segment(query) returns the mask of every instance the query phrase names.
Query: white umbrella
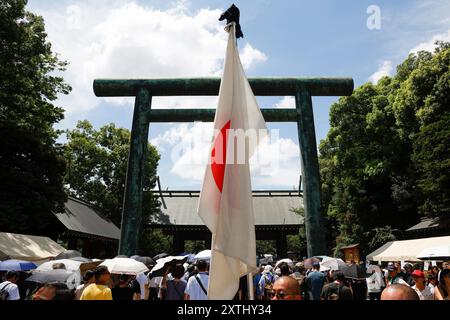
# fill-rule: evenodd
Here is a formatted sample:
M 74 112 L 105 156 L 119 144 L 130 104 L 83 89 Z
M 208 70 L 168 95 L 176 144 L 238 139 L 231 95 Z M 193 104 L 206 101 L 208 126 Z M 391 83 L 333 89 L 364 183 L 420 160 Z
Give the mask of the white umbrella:
M 195 256 L 195 259 L 198 260 L 210 260 L 211 256 L 211 250 L 206 250 L 202 251 Z
M 53 265 L 61 263 L 65 265 L 65 270 L 75 272 L 80 270 L 80 265 L 81 267 L 82 262 L 80 261 L 69 259 L 60 259 L 58 260 L 54 260 L 46 262 L 40 265 L 40 266 L 35 270 L 39 272 L 42 271 L 48 271 L 53 270 Z
M 44 283 L 51 282 L 55 282 L 62 283 L 67 285 L 68 289 L 75 289 L 79 285 L 81 281 L 79 272 L 75 272 L 61 269 L 52 270 L 38 271 L 33 271 L 32 275 L 25 280 L 27 282 Z
M 53 270 L 53 265 L 59 263 L 60 263 L 64 264 L 65 268 L 67 271 L 78 272 L 82 274 L 84 274 L 86 270 L 94 269 L 97 265 L 99 265 L 101 260 L 95 261 L 83 262 L 78 260 L 68 259 L 61 259 L 59 260 L 54 260 L 46 262 L 40 265 L 35 271 L 39 272 L 42 271 L 48 271 Z
M 430 247 L 423 250 L 417 255 L 417 258 L 423 260 L 445 260 L 450 259 L 450 245 L 443 245 L 445 246 L 440 246 Z
M 347 266 L 345 262 L 341 259 L 338 258 L 324 257 L 321 263 L 320 262 L 321 267 L 328 268 L 331 270 L 335 271 L 340 270 Z
M 64 264 L 65 270 L 74 274 L 69 281 L 75 286 L 80 285 L 82 277 L 87 270 L 94 269 L 101 262 L 85 262 L 69 259 L 61 259 L 59 260 L 54 260 L 43 263 L 38 268 L 33 271 L 33 273 L 40 272 L 46 272 L 53 271 L 53 265 L 59 263 Z
M 195 259 L 195 255 L 193 254 L 189 254 L 184 256 L 185 257 L 187 257 L 187 261 L 188 263 L 192 263 Z
M 99 265 L 106 266 L 110 273 L 117 274 L 137 275 L 145 272 L 149 270 L 146 265 L 141 262 L 128 258 L 116 258 L 112 259 L 107 259 Z
M 328 271 L 332 270 L 330 268 L 322 265 L 320 265 L 320 269 L 318 270 L 321 272 Z
M 294 265 L 292 260 L 288 258 L 284 259 L 282 259 L 278 261 L 277 262 L 275 266 L 276 269 L 279 265 L 280 264 L 284 262 L 288 264 L 290 268 L 291 266 L 291 269 Z

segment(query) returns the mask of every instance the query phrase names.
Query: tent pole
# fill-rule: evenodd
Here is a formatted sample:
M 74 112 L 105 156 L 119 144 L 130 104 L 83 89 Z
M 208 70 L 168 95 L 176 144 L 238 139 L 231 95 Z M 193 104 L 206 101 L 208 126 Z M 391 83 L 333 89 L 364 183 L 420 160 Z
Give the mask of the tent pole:
M 251 301 L 255 300 L 254 294 L 253 277 L 253 272 L 247 275 L 247 279 L 248 293 L 248 297 Z

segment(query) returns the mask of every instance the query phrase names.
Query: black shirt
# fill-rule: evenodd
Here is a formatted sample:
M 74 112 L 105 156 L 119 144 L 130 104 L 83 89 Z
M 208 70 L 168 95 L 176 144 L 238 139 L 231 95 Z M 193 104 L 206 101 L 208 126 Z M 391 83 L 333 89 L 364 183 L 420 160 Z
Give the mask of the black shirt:
M 132 280 L 126 287 L 119 287 L 119 285 L 116 285 L 112 290 L 111 289 L 112 293 L 113 300 L 133 300 L 134 294 L 139 294 L 141 293 L 139 284 L 136 280 Z
M 333 282 L 334 283 L 326 284 L 323 288 L 323 289 L 321 293 L 321 298 L 325 300 L 353 300 L 353 296 L 352 292 L 349 287 L 348 287 L 344 285 Z M 332 298 L 333 294 L 331 293 L 334 293 L 337 298 Z

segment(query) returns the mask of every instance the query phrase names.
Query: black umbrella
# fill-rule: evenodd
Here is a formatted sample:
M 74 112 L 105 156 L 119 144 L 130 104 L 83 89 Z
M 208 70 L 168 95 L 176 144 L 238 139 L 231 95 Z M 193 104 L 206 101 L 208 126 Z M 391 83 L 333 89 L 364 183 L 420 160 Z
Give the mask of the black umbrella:
M 82 257 L 82 255 L 79 251 L 73 250 L 68 250 L 66 251 L 61 253 L 55 257 L 55 260 L 65 259 L 69 259 L 77 257 Z
M 366 276 L 366 271 L 364 267 L 354 264 L 345 267 L 340 270 L 344 275 L 346 278 L 355 279 L 366 279 L 367 275 Z
M 84 257 L 72 257 L 74 258 L 70 258 L 70 260 L 78 261 L 84 263 L 88 262 L 92 262 L 92 260 Z
M 156 263 L 151 257 L 143 256 L 145 257 L 139 256 L 141 257 L 134 258 L 135 260 L 143 263 L 148 267 L 154 266 Z
M 163 276 L 166 272 L 168 267 L 178 264 L 183 264 L 187 261 L 188 257 L 186 256 L 167 256 L 169 257 L 162 258 L 163 260 L 158 262 L 152 269 L 150 272 L 149 277 L 150 278 L 161 276 Z
M 160 259 L 165 258 L 169 256 L 170 255 L 166 253 L 163 253 L 159 254 L 153 257 L 153 260 L 156 261 Z

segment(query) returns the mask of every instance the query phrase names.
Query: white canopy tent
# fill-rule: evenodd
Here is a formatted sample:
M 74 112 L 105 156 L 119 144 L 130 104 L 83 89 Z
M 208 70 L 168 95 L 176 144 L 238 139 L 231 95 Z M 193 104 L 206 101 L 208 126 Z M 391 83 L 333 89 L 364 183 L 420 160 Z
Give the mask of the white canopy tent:
M 3 259 L 13 259 L 37 262 L 52 258 L 53 258 L 62 252 L 66 251 L 66 249 L 54 241 L 47 237 L 36 236 L 7 233 L 0 233 L 0 257 Z
M 417 257 L 421 251 L 428 248 L 437 246 L 441 246 L 450 244 L 450 236 L 445 236 L 443 237 L 438 237 L 417 239 L 409 240 L 395 241 L 391 241 L 387 243 L 367 256 L 367 260 L 382 262 L 385 261 L 421 261 Z

